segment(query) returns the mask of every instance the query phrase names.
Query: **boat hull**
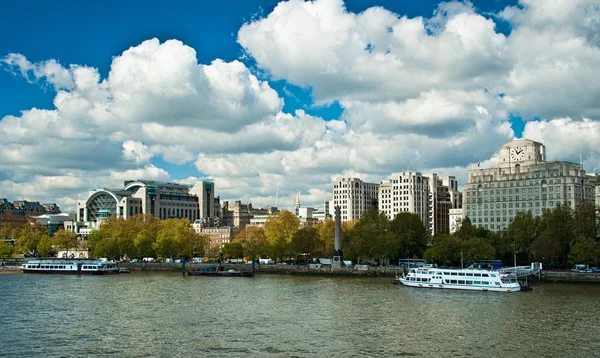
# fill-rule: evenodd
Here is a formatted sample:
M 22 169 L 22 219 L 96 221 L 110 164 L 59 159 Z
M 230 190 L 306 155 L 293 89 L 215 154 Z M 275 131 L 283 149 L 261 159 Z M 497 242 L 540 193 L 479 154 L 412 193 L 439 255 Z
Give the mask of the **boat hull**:
M 403 285 L 410 287 L 441 289 L 467 290 L 472 291 L 506 292 L 508 293 L 513 292 L 520 292 L 520 286 L 498 287 L 488 286 L 488 287 L 469 285 L 470 286 L 464 285 L 445 284 L 437 283 L 430 283 L 410 281 L 405 279 L 400 278 L 399 282 Z
M 23 273 L 28 274 L 46 274 L 81 275 L 101 275 L 118 274 L 118 271 L 79 271 L 57 270 L 32 270 L 22 269 Z

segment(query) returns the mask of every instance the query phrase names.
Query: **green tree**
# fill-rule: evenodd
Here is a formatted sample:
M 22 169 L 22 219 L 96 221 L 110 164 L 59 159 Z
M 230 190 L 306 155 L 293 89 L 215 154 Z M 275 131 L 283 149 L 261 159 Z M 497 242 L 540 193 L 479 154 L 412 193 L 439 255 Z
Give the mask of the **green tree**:
M 292 237 L 290 251 L 295 256 L 305 254 L 309 257 L 314 257 L 318 253 L 324 252 L 324 243 L 319 240 L 319 234 L 316 228 L 311 226 L 308 226 L 301 229 L 294 233 Z
M 244 251 L 242 243 L 240 242 L 232 241 L 234 242 L 227 243 L 224 245 L 221 251 L 224 258 L 231 258 L 236 259 L 245 257 L 244 256 Z
M 578 205 L 573 212 L 575 237 L 576 239 L 589 238 L 597 240 L 598 230 L 598 226 L 597 209 L 593 203 L 583 203 L 585 204 Z
M 533 259 L 543 263 L 544 267 L 553 267 L 559 263 L 561 258 L 561 248 L 560 243 L 558 240 L 550 238 L 544 236 L 540 236 L 532 243 L 530 249 Z
M 570 251 L 568 259 L 571 264 L 587 264 L 593 266 L 597 265 L 600 260 L 600 244 L 594 240 L 590 238 L 585 238 L 578 241 L 573 246 Z
M 397 256 L 399 247 L 398 240 L 393 240 L 397 237 L 392 236 L 390 230 L 390 223 L 385 213 L 379 211 L 375 208 L 370 208 L 355 225 L 353 231 L 353 243 L 360 258 L 365 259 L 369 259 L 373 258 L 380 259 L 386 259 Z
M 529 255 L 529 248 L 532 242 L 539 236 L 538 229 L 541 220 L 537 215 L 535 218 L 530 210 L 526 212 L 518 212 L 509 225 L 508 230 L 513 239 L 514 247 L 518 252 L 527 252 Z
M 569 251 L 575 240 L 574 224 L 572 212 L 571 208 L 565 205 L 558 204 L 554 209 L 547 209 L 543 211 L 542 218 L 540 225 L 540 234 L 551 240 L 553 240 L 560 243 L 561 251 L 561 265 L 566 266 Z
M 411 257 L 422 257 L 427 247 L 428 241 L 430 236 L 422 221 L 418 215 L 406 212 L 401 212 L 391 221 L 390 225 L 391 231 L 398 241 L 398 246 L 401 251 L 401 256 Z
M 495 258 L 495 249 L 486 238 L 472 238 L 462 243 L 461 253 L 462 251 L 464 260 L 490 260 Z
M 445 266 L 454 265 L 459 264 L 461 259 L 460 255 L 461 249 L 461 243 L 458 238 L 453 235 L 442 234 L 434 236 L 432 245 L 424 252 L 423 258 L 429 261 L 435 262 Z
M 299 219 L 289 211 L 285 210 L 276 215 L 270 216 L 265 223 L 264 228 L 264 232 L 269 243 L 273 259 L 282 259 L 291 255 L 290 246 L 293 235 L 299 230 Z
M 68 232 L 64 230 L 60 230 L 55 233 L 53 240 L 54 245 L 56 245 L 59 249 L 64 250 L 67 252 L 71 249 L 77 248 L 78 244 L 78 237 L 76 233 L 72 232 Z

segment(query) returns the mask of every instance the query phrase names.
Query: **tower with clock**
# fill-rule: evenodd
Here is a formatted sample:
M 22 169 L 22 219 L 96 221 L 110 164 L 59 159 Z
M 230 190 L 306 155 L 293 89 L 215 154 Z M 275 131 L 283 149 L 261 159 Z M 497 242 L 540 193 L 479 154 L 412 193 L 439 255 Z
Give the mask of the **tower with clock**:
M 519 171 L 521 167 L 538 164 L 544 162 L 546 159 L 545 146 L 541 143 L 526 139 L 518 139 L 503 145 L 500 151 L 500 160 L 499 167 L 501 168 Z

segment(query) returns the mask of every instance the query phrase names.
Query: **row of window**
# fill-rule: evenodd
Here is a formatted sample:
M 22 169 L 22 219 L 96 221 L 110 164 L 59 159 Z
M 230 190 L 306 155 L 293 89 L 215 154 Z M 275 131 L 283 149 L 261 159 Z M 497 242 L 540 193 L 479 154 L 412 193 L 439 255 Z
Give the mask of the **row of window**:
M 493 285 L 498 286 L 502 285 L 498 282 L 481 281 L 463 280 L 456 280 L 452 279 L 445 282 L 451 284 L 466 285 L 491 286 Z M 414 277 L 410 277 L 408 281 L 419 282 L 427 283 L 431 281 L 427 278 Z

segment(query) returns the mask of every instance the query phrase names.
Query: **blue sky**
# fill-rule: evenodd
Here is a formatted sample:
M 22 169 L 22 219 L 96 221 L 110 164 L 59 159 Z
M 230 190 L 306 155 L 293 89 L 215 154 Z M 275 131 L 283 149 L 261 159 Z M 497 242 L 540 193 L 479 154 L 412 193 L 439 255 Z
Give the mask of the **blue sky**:
M 519 52 L 528 53 L 526 41 L 521 40 L 519 31 L 530 31 L 530 45 L 542 53 L 553 28 L 560 29 L 565 38 L 584 38 L 581 48 L 573 48 L 573 54 L 581 50 L 594 64 L 598 48 L 592 37 L 585 37 L 597 29 L 581 27 L 583 15 L 595 19 L 599 11 L 590 11 L 588 0 L 575 0 L 576 6 L 560 4 L 547 5 L 539 0 L 520 4 L 516 1 L 482 0 L 481 1 L 441 3 L 439 1 L 345 1 L 345 9 L 331 1 L 331 14 L 313 4 L 319 24 L 327 24 L 326 16 L 341 16 L 333 21 L 349 18 L 375 6 L 386 10 L 369 18 L 372 27 L 389 20 L 386 13 L 410 21 L 422 16 L 430 38 L 438 50 L 458 45 L 451 37 L 460 33 L 463 47 L 431 60 L 432 78 L 445 78 L 442 82 L 428 81 L 426 75 L 414 78 L 398 72 L 396 77 L 407 84 L 385 83 L 373 72 L 373 81 L 366 69 L 359 79 L 347 72 L 354 64 L 345 50 L 354 45 L 350 42 L 311 67 L 281 49 L 298 48 L 306 52 L 307 59 L 318 59 L 323 53 L 312 49 L 333 49 L 333 43 L 318 48 L 317 42 L 328 35 L 307 30 L 302 40 L 294 43 L 293 36 L 276 38 L 293 24 L 302 7 L 289 6 L 287 15 L 277 15 L 274 10 L 279 3 L 271 0 L 208 2 L 208 1 L 62 1 L 60 4 L 42 1 L 5 3 L 0 14 L 0 48 L 7 57 L 12 54 L 24 55 L 31 65 L 54 59 L 68 71 L 70 64 L 95 68 L 101 80 L 107 79 L 114 60 L 125 51 L 155 37 L 162 44 L 174 38 L 194 50 L 198 64 L 210 65 L 216 58 L 228 63 L 239 59 L 250 73 L 273 89 L 284 105 L 257 109 L 257 113 L 275 117 L 278 112 L 291 115 L 303 137 L 287 138 L 288 129 L 282 129 L 271 147 L 269 138 L 240 147 L 223 143 L 223 149 L 191 148 L 183 142 L 179 148 L 173 140 L 162 142 L 151 136 L 133 136 L 129 145 L 136 148 L 130 159 L 91 172 L 67 163 L 60 157 L 37 175 L 33 163 L 21 166 L 9 161 L 0 164 L 0 180 L 5 180 L 8 188 L 5 196 L 29 197 L 36 181 L 44 181 L 42 177 L 84 177 L 90 175 L 113 180 L 128 170 L 142 170 L 150 165 L 165 172 L 152 172 L 164 180 L 183 180 L 189 177 L 223 178 L 227 176 L 198 161 L 202 159 L 215 166 L 251 160 L 282 161 L 283 168 L 274 168 L 270 179 L 256 179 L 260 169 L 249 168 L 247 173 L 236 173 L 231 181 L 240 180 L 248 188 L 260 188 L 250 193 L 232 189 L 228 182 L 222 196 L 267 204 L 271 199 L 269 180 L 281 181 L 287 175 L 294 176 L 288 167 L 290 161 L 311 152 L 314 158 L 299 166 L 311 173 L 285 190 L 301 189 L 307 194 L 306 201 L 316 204 L 325 198 L 332 175 L 362 175 L 367 181 L 385 177 L 386 173 L 401 170 L 407 159 L 420 171 L 436 170 L 466 180 L 466 170 L 474 162 L 492 163 L 501 143 L 524 134 L 537 139 L 560 144 L 560 133 L 573 132 L 575 136 L 583 129 L 593 132 L 597 128 L 596 87 L 589 88 L 578 107 L 556 100 L 570 88 L 551 87 L 567 78 L 586 78 L 586 71 L 573 67 L 573 74 L 540 72 L 547 66 L 569 63 L 571 56 L 562 52 L 535 59 L 536 53 L 519 59 Z M 56 108 L 57 86 L 45 77 L 36 78 L 32 71 L 27 82 L 20 74 L 21 66 L 6 61 L 0 63 L 0 130 L 5 121 L 4 134 L 11 136 L 5 116 L 21 117 L 21 112 L 36 108 L 57 112 L 61 120 L 87 123 L 87 113 L 68 116 Z M 373 154 L 349 162 L 330 172 L 325 171 L 319 181 L 314 179 L 313 163 L 327 156 L 319 154 L 320 143 L 349 145 L 348 153 L 364 144 Z M 50 187 L 38 195 L 72 204 L 68 197 L 80 195 L 84 188 L 102 183 L 76 179 L 72 188 Z M 561 148 L 549 152 L 570 161 L 583 151 L 592 169 L 598 169 L 598 160 L 591 144 L 595 138 L 587 138 L 579 147 L 562 153 Z M 127 133 L 115 129 L 89 140 L 111 143 L 110 154 L 127 142 Z M 428 153 L 429 147 L 443 152 L 449 149 L 439 140 L 462 143 L 462 137 L 491 135 L 461 147 L 453 147 L 454 158 Z M 325 138 L 306 134 L 314 127 L 299 129 L 307 123 L 296 110 L 325 122 L 315 126 L 329 128 Z M 410 150 L 404 147 L 397 149 L 408 153 L 389 157 L 375 143 L 411 142 Z M 393 54 L 402 67 L 411 61 L 412 53 L 398 53 L 399 44 L 386 38 L 381 46 L 391 46 L 387 53 Z M 324 68 L 335 68 L 336 76 L 315 76 L 320 63 L 339 58 Z M 366 20 L 341 35 L 366 36 Z M 473 124 L 465 108 L 476 108 L 474 113 L 489 117 L 489 120 Z M 195 159 L 171 160 L 164 149 L 186 151 L 184 156 Z M 439 9 L 439 21 L 445 27 L 438 35 L 432 27 L 434 12 Z M 411 113 L 420 119 L 395 118 L 395 112 Z M 28 148 L 25 140 L 12 142 L 13 149 Z M 492 30 L 466 27 L 492 24 Z M 530 75 L 544 80 L 521 81 Z M 79 93 L 77 88 L 66 88 L 67 93 Z M 455 54 L 465 52 L 463 60 L 454 58 Z M 380 120 L 363 119 L 371 115 L 382 117 Z M 231 138 L 233 144 L 249 139 Z M 364 163 L 381 162 L 377 168 Z M 261 123 L 262 117 L 247 123 Z M 227 130 L 241 135 L 243 130 Z M 332 133 L 341 137 L 336 143 Z M 390 95 L 390 89 L 402 94 Z M 324 162 L 320 168 L 332 168 Z M 272 129 L 275 124 L 262 123 Z M 165 120 L 167 129 L 173 123 Z M 434 105 L 431 111 L 423 106 Z

